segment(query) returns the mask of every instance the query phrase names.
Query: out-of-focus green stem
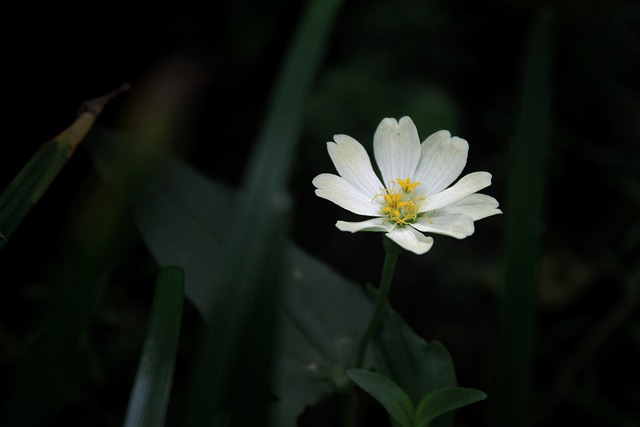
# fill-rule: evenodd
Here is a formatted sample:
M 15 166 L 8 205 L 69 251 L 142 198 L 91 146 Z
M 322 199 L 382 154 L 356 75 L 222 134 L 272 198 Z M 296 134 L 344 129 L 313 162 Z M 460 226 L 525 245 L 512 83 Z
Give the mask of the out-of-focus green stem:
M 544 187 L 549 146 L 553 24 L 552 13 L 545 9 L 532 23 L 532 29 L 527 48 L 522 87 L 522 97 L 517 128 L 511 146 L 511 167 L 506 208 L 506 238 L 505 249 L 506 257 L 505 282 L 501 304 L 494 364 L 499 369 L 495 370 L 491 395 L 491 423 L 492 427 L 532 426 L 532 391 L 534 380 L 534 354 L 536 335 L 536 304 L 540 257 L 541 234 L 543 226 Z

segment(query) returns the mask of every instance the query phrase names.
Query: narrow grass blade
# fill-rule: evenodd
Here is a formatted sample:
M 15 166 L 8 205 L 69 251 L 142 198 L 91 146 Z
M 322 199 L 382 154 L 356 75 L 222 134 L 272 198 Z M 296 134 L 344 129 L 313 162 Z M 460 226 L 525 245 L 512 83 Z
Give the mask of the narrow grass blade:
M 149 320 L 146 337 L 130 399 L 124 424 L 125 427 L 154 427 L 164 425 L 172 383 L 175 359 L 179 338 L 184 296 L 184 272 L 180 267 L 168 266 L 160 270 L 156 284 L 156 290 Z
M 49 142 L 41 146 L 9 185 L 0 198 L 0 249 L 2 249 L 34 205 L 35 205 L 50 185 L 94 124 L 96 119 L 108 101 L 128 88 L 124 86 L 112 92 L 84 103 L 77 118 L 73 124 Z
M 534 20 L 526 55 L 519 122 L 511 147 L 511 166 L 506 212 L 506 260 L 505 285 L 501 308 L 494 366 L 496 367 L 492 392 L 492 425 L 496 427 L 519 426 L 529 426 L 532 422 L 531 405 L 535 331 L 535 316 L 544 195 L 545 174 L 549 140 L 550 125 L 549 121 L 552 38 L 552 14 L 545 10 Z

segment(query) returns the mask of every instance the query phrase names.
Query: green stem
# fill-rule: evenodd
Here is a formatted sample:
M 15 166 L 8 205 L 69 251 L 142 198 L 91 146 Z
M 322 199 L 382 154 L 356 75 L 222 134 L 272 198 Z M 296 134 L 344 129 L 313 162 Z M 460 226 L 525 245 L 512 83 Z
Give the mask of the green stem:
M 397 259 L 402 249 L 388 238 L 384 236 L 384 245 L 386 253 L 375 310 L 371 318 L 368 326 L 359 344 L 355 365 L 354 367 L 360 369 L 363 365 L 366 352 L 368 345 L 372 338 L 377 332 L 383 317 L 394 272 Z M 352 427 L 356 426 L 358 414 L 357 395 L 354 382 L 350 382 L 345 391 L 344 427 Z
M 355 368 L 362 368 L 367 348 L 372 337 L 377 332 L 383 317 L 394 272 L 397 259 L 401 250 L 396 244 L 385 237 L 384 243 L 386 253 L 377 301 L 375 309 L 368 326 L 359 344 L 356 360 Z
M 358 416 L 357 409 L 357 398 L 356 389 L 353 382 L 350 382 L 346 388 L 342 396 L 341 396 L 343 404 L 343 427 L 356 427 L 357 420 Z

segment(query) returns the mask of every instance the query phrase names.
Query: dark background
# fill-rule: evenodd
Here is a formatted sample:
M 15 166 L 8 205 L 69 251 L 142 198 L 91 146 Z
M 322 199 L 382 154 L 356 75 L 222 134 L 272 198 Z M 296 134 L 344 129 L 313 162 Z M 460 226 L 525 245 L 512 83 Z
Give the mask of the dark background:
M 548 161 L 536 367 L 536 401 L 540 408 L 550 408 L 542 425 L 627 426 L 640 405 L 640 317 L 637 306 L 640 223 L 640 174 L 638 170 L 640 131 L 640 7 L 637 2 L 621 0 L 608 2 L 566 0 L 551 4 L 555 17 L 551 151 Z M 4 189 L 36 149 L 70 124 L 81 103 L 130 81 L 133 90 L 109 104 L 97 123 L 101 126 L 127 130 L 127 97 L 137 96 L 159 72 L 167 85 L 191 84 L 174 149 L 181 157 L 215 179 L 237 185 L 267 107 L 269 94 L 302 9 L 300 2 L 281 0 L 268 2 L 221 2 L 212 7 L 184 2 L 145 9 L 113 4 L 92 4 L 89 8 L 10 7 L 5 17 L 13 26 L 3 28 L 3 153 L 0 182 Z M 324 144 L 337 132 L 358 138 L 370 151 L 374 129 L 383 117 L 412 116 L 422 139 L 443 128 L 470 141 L 470 155 L 466 173 L 483 169 L 493 174 L 493 184 L 487 191 L 504 205 L 510 168 L 508 147 L 516 124 L 522 63 L 529 26 L 539 7 L 537 2 L 410 1 L 350 1 L 343 3 L 305 112 L 305 123 L 291 187 L 296 209 L 292 224 L 294 242 L 352 280 L 362 283 L 377 281 L 383 256 L 379 234 L 344 234 L 333 227 L 336 219 L 352 219 L 345 211 L 313 195 L 312 177 L 333 170 Z M 391 296 L 391 304 L 422 337 L 441 340 L 454 356 L 460 384 L 491 392 L 492 353 L 499 294 L 503 273 L 504 215 L 479 221 L 474 236 L 461 242 L 437 235 L 430 254 L 401 256 Z M 0 287 L 0 397 L 9 393 L 4 385 L 23 345 L 39 326 L 57 291 L 50 283 L 59 273 L 60 254 L 74 229 L 77 209 L 100 182 L 86 150 L 81 147 L 2 253 Z M 113 426 L 122 422 L 142 340 L 152 294 L 155 264 L 138 238 L 133 237 L 130 259 L 118 268 L 95 319 L 84 361 L 62 400 L 69 425 Z M 486 404 L 479 404 L 459 412 L 460 425 L 487 425 Z M 569 391 L 561 401 L 549 401 L 550 392 L 566 379 Z M 193 309 L 187 306 L 186 323 L 197 320 Z M 568 374 L 566 366 L 578 367 L 576 376 Z M 313 411 L 304 418 L 313 426 Z

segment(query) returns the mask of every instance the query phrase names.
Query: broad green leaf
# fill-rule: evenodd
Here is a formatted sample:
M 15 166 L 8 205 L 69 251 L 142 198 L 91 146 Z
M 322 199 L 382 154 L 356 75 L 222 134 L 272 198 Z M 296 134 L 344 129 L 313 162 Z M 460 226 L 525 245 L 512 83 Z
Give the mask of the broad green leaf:
M 274 407 L 278 427 L 295 426 L 297 417 L 306 407 L 319 403 L 323 397 L 350 383 L 345 370 L 352 365 L 360 338 L 372 313 L 372 304 L 358 286 L 348 281 L 319 261 L 289 243 L 286 249 L 285 291 L 280 303 L 281 341 L 276 358 L 276 376 L 273 380 L 273 391 L 280 400 Z M 206 318 L 211 309 L 211 301 L 218 295 L 220 283 L 216 278 L 223 267 L 221 263 L 222 243 L 227 224 L 219 220 L 219 200 L 229 200 L 235 195 L 235 191 L 210 179 L 179 160 L 169 158 L 161 168 L 162 172 L 153 179 L 147 180 L 134 207 L 135 220 L 148 247 L 160 265 L 181 265 L 188 279 L 185 284 L 186 295 Z M 117 178 L 117 160 L 111 156 L 119 151 L 112 146 L 122 142 L 117 134 L 109 132 L 94 132 L 88 146 L 101 175 L 109 180 Z
M 277 373 L 274 392 L 282 399 L 277 408 L 278 426 L 295 426 L 297 417 L 306 407 L 320 402 L 323 397 L 347 386 L 350 382 L 346 371 L 354 362 L 359 341 L 373 312 L 373 306 L 358 287 L 345 279 L 319 261 L 292 245 L 289 264 L 291 269 L 285 278 L 288 282 L 282 306 L 282 342 L 277 357 Z
M 409 396 L 414 405 L 418 404 L 424 396 L 438 389 L 457 385 L 453 362 L 447 349 L 438 341 L 427 342 L 411 330 L 398 314 L 393 311 L 389 310 L 380 332 L 374 342 L 376 366 L 380 372 L 386 375 L 399 385 Z M 438 427 L 453 426 L 453 417 L 448 415 L 436 420 Z
M 531 409 L 535 330 L 535 309 L 540 261 L 540 239 L 543 222 L 544 191 L 549 145 L 552 66 L 553 18 L 550 10 L 545 10 L 533 19 L 525 59 L 518 124 L 510 148 L 511 153 L 508 195 L 505 211 L 506 218 L 506 241 L 505 246 L 506 262 L 504 291 L 500 309 L 495 364 L 501 368 L 495 371 L 492 399 L 492 424 L 496 427 L 525 426 L 532 425 Z
M 273 382 L 274 392 L 281 400 L 274 408 L 281 426 L 295 426 L 295 419 L 306 407 L 317 403 L 325 396 L 346 385 L 349 381 L 345 371 L 353 362 L 359 338 L 364 331 L 373 306 L 358 287 L 290 243 L 285 252 L 288 256 L 285 277 L 285 290 L 281 304 L 281 328 L 282 342 L 277 354 L 277 375 Z M 234 193 L 228 188 L 214 182 L 178 161 L 165 165 L 161 182 L 149 183 L 135 209 L 136 221 L 148 246 L 160 264 L 173 264 L 180 261 L 189 278 L 186 284 L 186 294 L 204 314 L 211 308 L 210 301 L 217 295 L 219 282 L 214 279 L 221 268 L 219 255 L 222 251 L 221 241 L 225 225 L 216 220 L 218 207 L 215 201 Z
M 124 425 L 126 427 L 152 427 L 164 425 L 173 378 L 175 357 L 179 340 L 184 294 L 184 272 L 180 267 L 170 266 L 162 268 L 159 272 L 145 340 L 130 398 Z
M 48 143 L 42 145 L 13 180 L 0 197 L 0 249 L 2 249 L 30 211 L 46 191 L 72 155 L 74 151 L 90 130 L 106 103 L 112 98 L 127 88 L 123 87 L 115 91 L 84 103 L 76 120 L 70 126 Z
M 414 427 L 428 427 L 434 419 L 445 413 L 482 400 L 486 399 L 487 395 L 479 390 L 467 388 L 454 387 L 444 388 L 434 391 L 426 396 L 420 403 L 416 411 Z
M 390 310 L 376 339 L 376 365 L 387 374 L 404 389 L 416 404 L 427 394 L 438 389 L 457 385 L 453 362 L 447 349 L 438 341 L 427 342 L 413 331 L 396 312 Z
M 413 422 L 415 409 L 410 399 L 407 395 L 398 385 L 388 378 L 380 374 L 366 370 L 360 369 L 349 369 L 348 374 L 355 383 L 378 401 L 397 422 L 404 427 L 413 427 Z

